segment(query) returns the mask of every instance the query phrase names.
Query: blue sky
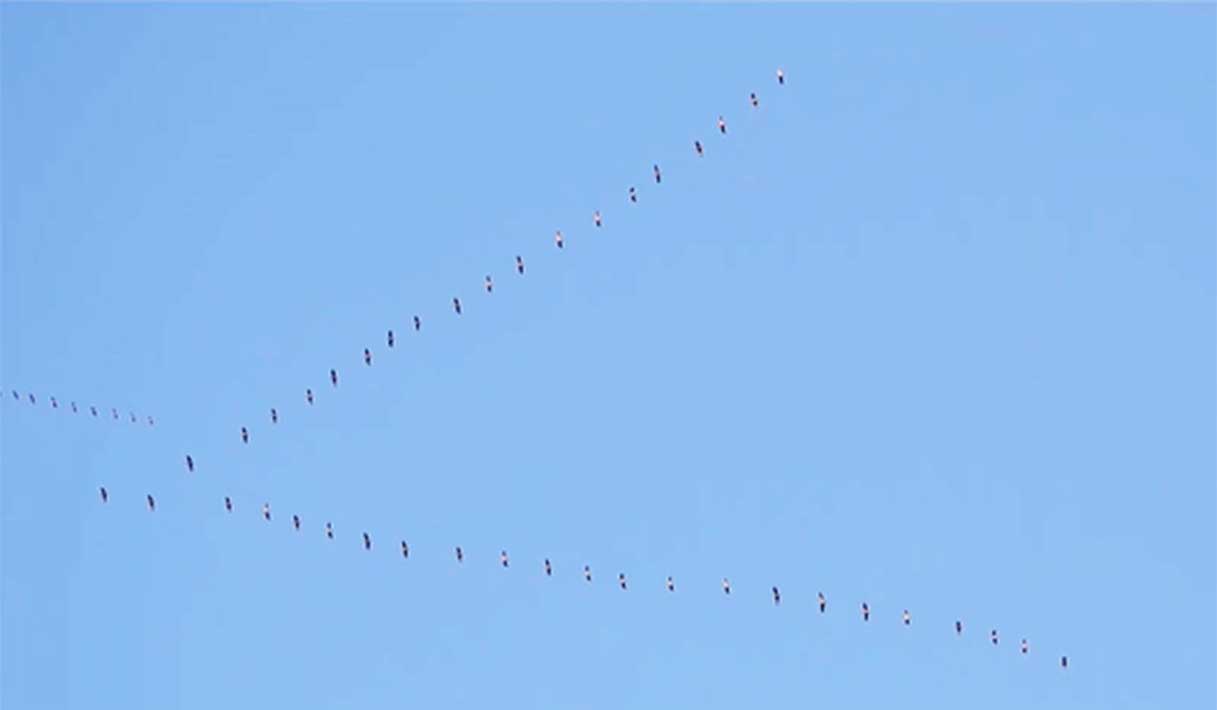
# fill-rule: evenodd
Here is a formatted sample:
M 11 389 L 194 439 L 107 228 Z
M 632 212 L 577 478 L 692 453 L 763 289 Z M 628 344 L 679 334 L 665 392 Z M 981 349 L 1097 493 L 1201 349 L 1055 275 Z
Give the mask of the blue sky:
M 398 6 L 2 6 L 2 387 L 39 395 L 38 405 L 3 400 L 0 701 L 5 708 L 424 707 L 669 707 L 1210 708 L 1217 704 L 1217 539 L 1215 15 L 1213 6 Z M 48 396 L 156 416 L 152 429 L 50 409 Z

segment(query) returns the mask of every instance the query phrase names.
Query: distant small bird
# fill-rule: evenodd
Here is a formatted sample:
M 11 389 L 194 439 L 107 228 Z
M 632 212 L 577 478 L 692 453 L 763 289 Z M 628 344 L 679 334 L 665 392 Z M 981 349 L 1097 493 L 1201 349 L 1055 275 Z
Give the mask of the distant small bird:
M 552 567 L 549 559 L 547 557 L 544 561 L 544 571 L 547 576 L 552 576 Z
M 409 555 L 409 549 L 408 545 L 406 541 L 402 540 L 401 543 L 401 550 L 403 558 L 408 559 Z
M 276 408 L 271 408 L 270 412 L 272 424 L 278 423 L 278 414 Z
M 783 70 L 779 67 L 776 72 L 777 80 L 780 85 L 784 85 L 785 78 Z
M 627 590 L 627 584 L 626 577 L 624 573 L 619 573 L 618 582 L 619 580 L 619 585 L 622 590 Z
M 325 525 L 325 533 L 328 539 L 333 539 L 334 536 L 332 525 L 328 520 Z
M 137 423 L 137 419 L 136 415 L 132 412 L 131 413 L 130 411 L 129 416 L 131 423 Z
M 461 303 L 459 299 L 454 297 L 452 301 L 455 313 L 458 315 L 462 315 L 462 310 Z
M 486 275 L 484 280 L 484 284 L 486 291 L 488 294 L 493 292 L 493 282 L 490 275 Z
M 1061 666 L 1062 669 L 1066 669 L 1068 666 L 1068 661 L 1067 656 L 1062 655 L 1061 658 L 1060 662 Z
M 78 410 L 77 405 L 74 401 L 70 403 L 70 407 L 73 413 L 78 413 Z
M 662 180 L 661 172 L 659 167 L 656 163 L 653 166 L 653 173 L 656 184 L 660 184 Z
M 364 353 L 363 358 L 366 366 L 372 366 L 372 355 L 370 349 L 365 348 L 363 352 Z
M 306 399 L 309 405 L 314 404 L 314 398 L 313 393 L 311 389 L 306 389 Z
M 750 103 L 754 108 L 759 106 L 759 101 L 757 95 L 754 93 L 750 93 Z
M 501 551 L 500 558 L 501 565 L 506 569 L 509 565 L 509 561 L 508 556 L 505 550 Z
M 293 526 L 296 531 L 300 531 L 300 520 L 299 515 L 293 514 L 292 518 Z
M 564 239 L 562 234 L 560 230 L 557 230 L 554 237 L 556 246 L 560 249 L 564 248 Z
M 602 226 L 602 218 L 600 213 L 598 210 L 594 212 L 593 218 L 595 226 L 599 228 Z
M 19 394 L 16 390 L 12 390 L 11 393 L 14 400 L 19 400 L 20 398 Z
M 721 134 L 727 134 L 727 127 L 724 118 L 720 115 L 717 120 L 717 126 Z
M 458 545 L 455 549 L 455 553 L 458 563 L 463 562 L 463 552 L 461 547 Z
M 998 645 L 998 633 L 996 629 L 992 630 L 990 635 L 991 641 L 994 646 Z
M 91 413 L 93 417 L 97 417 L 98 415 L 98 411 L 96 407 L 91 405 L 90 408 Z
M 629 200 L 633 203 L 637 203 L 637 194 L 635 188 L 631 186 L 628 192 Z
M 246 427 L 242 426 L 241 429 L 241 438 L 243 442 L 247 444 L 249 440 L 249 435 L 248 431 Z
M 264 503 L 262 510 L 262 514 L 265 520 L 269 522 L 271 520 L 271 516 L 270 507 L 268 503 Z
M 586 581 L 591 583 L 592 579 L 591 569 L 589 565 L 585 565 L 583 572 Z
M 826 599 L 823 593 L 818 593 L 818 601 L 819 609 L 820 613 L 825 613 L 826 609 Z
M 722 581 L 722 588 L 725 595 L 730 595 L 731 591 L 730 583 L 728 579 L 724 577 Z
M 1022 654 L 1027 654 L 1029 650 L 1029 645 L 1027 639 L 1022 639 L 1020 643 L 1020 650 Z
M 36 399 L 34 394 L 29 392 L 28 397 L 30 404 L 36 404 Z
M 185 455 L 185 461 L 188 471 L 189 472 L 193 472 L 195 468 L 193 459 L 191 455 Z
M 231 513 L 233 508 L 232 502 L 230 496 L 225 496 L 224 501 L 226 511 Z
M 368 533 L 366 532 L 362 533 L 363 538 L 363 542 L 365 550 L 370 550 L 372 545 L 371 539 Z
M 518 274 L 523 275 L 525 271 L 524 263 L 521 256 L 517 255 L 515 258 L 516 268 Z
M 673 578 L 669 575 L 666 580 L 666 584 L 665 585 L 668 592 L 674 592 L 675 587 Z
M 704 150 L 702 145 L 699 140 L 694 140 L 694 147 L 696 152 L 699 157 L 704 157 Z
M 151 494 L 148 494 L 146 497 L 147 503 L 149 510 L 154 512 L 156 505 L 155 500 Z
M 421 328 L 421 320 L 419 316 L 415 315 L 413 318 L 413 322 L 414 328 L 417 333 Z
M 395 344 L 395 339 L 393 330 L 387 330 L 387 347 L 393 348 Z
M 111 411 L 113 420 L 117 421 L 119 417 L 116 409 L 112 407 Z
M 772 591 L 773 601 L 775 605 L 780 605 L 781 601 L 781 595 L 779 590 L 777 586 L 773 586 Z
M 907 609 L 902 612 L 902 621 L 906 626 L 910 625 L 911 621 L 911 617 L 909 612 Z
M 51 396 L 50 399 L 51 404 L 53 408 L 57 409 L 58 407 L 57 399 L 53 396 Z
M 107 489 L 103 486 L 99 487 L 99 492 L 101 500 L 104 503 L 108 502 L 108 494 Z
M 332 386 L 337 387 L 338 383 L 338 378 L 337 373 L 335 369 L 330 369 L 330 377 Z
M 961 635 L 963 630 L 963 626 L 961 620 L 956 620 L 955 625 L 955 630 L 957 635 Z
M 870 614 L 870 609 L 867 603 L 863 602 L 861 606 L 863 618 L 864 621 L 868 621 Z
M 154 426 L 154 420 L 152 416 L 148 416 L 147 418 L 147 422 L 149 426 Z

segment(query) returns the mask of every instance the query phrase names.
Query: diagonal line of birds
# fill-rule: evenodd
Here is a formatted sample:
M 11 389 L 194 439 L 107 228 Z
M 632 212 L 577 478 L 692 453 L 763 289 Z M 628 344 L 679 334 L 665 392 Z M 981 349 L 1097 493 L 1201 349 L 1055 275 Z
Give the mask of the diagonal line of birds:
M 869 623 L 872 611 L 867 601 L 862 601 L 857 609 L 863 623 Z M 723 137 L 728 136 L 728 123 L 721 113 L 715 121 L 715 130 Z M 513 263 L 516 274 L 522 278 L 527 271 L 523 256 L 516 254 Z M 818 592 L 815 604 L 822 615 L 828 613 L 828 600 L 823 592 Z M 363 531 L 360 539 L 361 545 L 366 552 L 373 551 L 373 539 L 369 532 Z M 615 583 L 624 592 L 631 588 L 626 572 L 618 572 Z M 769 590 L 773 606 L 780 607 L 783 602 L 780 588 L 775 585 Z M 566 238 L 560 228 L 553 235 L 554 246 L 560 250 L 566 249 Z M 692 149 L 698 158 L 706 156 L 706 146 L 699 138 L 692 141 Z M 630 205 L 640 202 L 637 186 L 630 185 L 625 194 Z M 604 229 L 604 219 L 600 209 L 592 211 L 592 222 L 596 230 Z M 546 557 L 539 571 L 546 577 L 553 577 L 556 568 Z M 663 174 L 659 164 L 653 164 L 651 172 L 656 186 L 663 183 Z M 314 406 L 318 397 L 312 388 L 304 388 L 306 406 Z M 465 307 L 459 297 L 452 297 L 451 304 L 454 314 L 460 317 Z M 261 515 L 268 524 L 274 519 L 270 503 L 262 503 Z M 728 577 L 720 580 L 723 597 L 732 597 L 732 584 Z M 483 278 L 483 289 L 488 294 L 494 294 L 495 282 L 490 274 Z M 677 593 L 676 579 L 669 575 L 662 585 L 668 593 Z M 396 348 L 397 334 L 390 328 L 386 333 L 386 346 L 390 349 Z M 373 351 L 365 346 L 362 353 L 363 364 L 367 367 L 373 366 Z M 275 426 L 281 421 L 278 407 L 270 407 L 268 412 L 270 423 Z M 456 564 L 465 564 L 465 552 L 459 545 L 452 550 Z M 328 372 L 331 389 L 339 387 L 339 373 L 335 367 Z M 1031 652 L 1027 638 L 1021 638 L 1017 646 L 1020 655 L 1026 656 Z M 900 623 L 906 627 L 912 626 L 912 614 L 905 608 L 900 614 Z M 249 426 L 240 426 L 239 435 L 244 444 L 250 444 L 251 434 Z M 992 647 L 1000 644 L 1000 632 L 995 628 L 989 630 L 988 638 Z M 586 583 L 593 583 L 593 574 L 590 565 L 584 565 L 580 573 Z M 404 538 L 400 543 L 400 553 L 403 560 L 409 560 L 411 549 Z M 506 550 L 501 550 L 498 562 L 505 570 L 512 565 Z M 423 317 L 416 313 L 411 319 L 414 332 L 422 331 Z M 289 520 L 295 531 L 302 531 L 302 522 L 299 514 L 292 514 Z M 192 455 L 186 454 L 185 465 L 188 473 L 195 473 L 196 463 Z M 335 540 L 335 532 L 331 522 L 325 522 L 324 534 L 327 540 Z M 147 508 L 151 513 L 157 510 L 156 500 L 150 492 L 145 498 Z M 99 493 L 102 504 L 109 503 L 111 495 L 106 486 L 100 486 Z M 964 636 L 964 623 L 957 618 L 952 626 L 956 636 Z M 760 108 L 759 96 L 753 91 L 748 97 L 749 105 L 755 110 Z M 776 81 L 780 88 L 786 86 L 786 75 L 780 67 L 776 72 Z M 227 513 L 233 513 L 235 506 L 231 497 L 225 495 L 224 504 Z M 1068 668 L 1069 658 L 1063 654 L 1059 660 L 1060 668 Z M 97 407 L 90 407 L 93 417 L 98 416 Z M 29 403 L 36 404 L 35 396 L 29 393 Z M 58 401 L 51 397 L 52 408 L 58 408 Z M 71 410 L 77 412 L 77 405 L 72 401 Z M 20 400 L 20 395 L 13 390 L 13 397 Z M 113 418 L 118 419 L 117 410 L 112 410 Z M 150 426 L 154 421 L 149 416 L 146 420 Z M 135 414 L 131 414 L 131 421 L 136 422 Z
M 111 421 L 121 421 L 128 420 L 132 424 L 138 424 L 142 420 L 150 427 L 155 426 L 155 419 L 150 415 L 137 416 L 135 412 L 128 412 L 126 416 L 121 415 L 117 407 L 100 407 L 96 405 L 80 405 L 74 400 L 68 400 L 63 409 L 77 415 L 86 411 L 95 419 L 105 419 L 105 413 L 108 408 Z M 18 402 L 25 401 L 31 406 L 37 406 L 39 402 L 38 396 L 31 392 L 27 392 L 24 399 L 19 391 L 13 388 L 10 393 L 12 401 Z M 53 410 L 61 410 L 61 401 L 54 395 L 47 397 L 47 401 Z M 0 388 L 0 394 L 4 390 Z M 7 402 L 9 398 L 4 398 Z

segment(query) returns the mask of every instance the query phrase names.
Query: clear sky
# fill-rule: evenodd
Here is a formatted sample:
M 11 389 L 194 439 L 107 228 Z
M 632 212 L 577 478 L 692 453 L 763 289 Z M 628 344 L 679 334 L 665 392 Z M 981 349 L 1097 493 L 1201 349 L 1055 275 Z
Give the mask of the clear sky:
M 749 708 L 758 707 L 1213 708 L 1217 703 L 1217 376 L 1215 6 L 396 6 L 2 6 L 2 387 L 39 395 L 38 405 L 3 398 L 0 705 L 28 708 Z M 70 400 L 156 416 L 154 428 L 70 414 Z

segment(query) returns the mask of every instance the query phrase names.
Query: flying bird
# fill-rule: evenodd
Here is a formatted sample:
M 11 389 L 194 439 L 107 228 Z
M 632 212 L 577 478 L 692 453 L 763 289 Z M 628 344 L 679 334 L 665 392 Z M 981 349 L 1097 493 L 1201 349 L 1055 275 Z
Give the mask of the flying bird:
M 1029 645 L 1026 639 L 1022 639 L 1020 643 L 1020 650 L 1023 655 L 1027 654 L 1029 650 Z
M 546 576 L 552 576 L 552 568 L 550 560 L 547 557 L 544 561 L 544 569 Z
M 57 399 L 53 396 L 51 396 L 50 399 L 51 404 L 53 408 L 57 409 L 58 407 Z
M 247 444 L 249 440 L 249 435 L 248 431 L 246 427 L 242 426 L 241 429 L 241 438 L 243 442 Z
M 722 588 L 725 595 L 730 595 L 731 591 L 730 583 L 728 579 L 724 577 L 722 581 Z
M 455 313 L 458 315 L 462 315 L 462 310 L 461 303 L 459 299 L 454 297 L 452 301 Z
M 36 399 L 34 394 L 29 392 L 28 397 L 30 404 L 36 404 Z
M 337 373 L 335 369 L 330 369 L 330 377 L 332 386 L 337 387 L 338 385 L 338 378 Z
M 154 421 L 153 417 L 149 415 L 147 418 L 147 422 L 149 426 L 154 426 Z
M 91 413 L 93 417 L 97 417 L 98 416 L 98 412 L 96 407 L 91 405 L 90 407 Z
M 264 503 L 262 510 L 262 514 L 265 520 L 269 522 L 271 520 L 271 516 L 270 507 L 268 503 Z
M 149 510 L 154 512 L 156 504 L 155 500 L 151 494 L 148 494 L 146 497 L 147 503 Z
M 911 617 L 909 612 L 906 608 L 902 613 L 902 620 L 904 625 L 908 626 L 911 622 Z
M 293 526 L 296 531 L 300 531 L 300 520 L 299 515 L 293 514 L 292 518 Z
M 391 329 L 387 331 L 387 347 L 393 348 L 395 344 L 394 332 Z
M 231 499 L 229 496 L 225 496 L 224 500 L 225 508 L 227 512 L 232 512 L 233 507 Z
M 525 270 L 524 263 L 521 256 L 517 255 L 515 258 L 516 268 L 518 274 L 523 275 Z
M 750 93 L 750 103 L 754 108 L 759 106 L 759 101 L 757 95 L 754 93 Z
M 564 240 L 561 231 L 557 230 L 554 237 L 556 246 L 560 249 L 564 248 Z
M 78 410 L 77 405 L 74 401 L 69 404 L 73 413 L 78 413 Z
M 195 469 L 194 461 L 191 455 L 185 455 L 185 461 L 188 471 L 189 472 L 193 472 Z
M 276 408 L 271 408 L 270 412 L 271 418 L 272 423 L 274 424 L 278 422 L 278 416 Z
M 99 487 L 99 492 L 101 500 L 104 503 L 108 502 L 108 494 L 107 489 L 103 486 Z
M 457 546 L 455 549 L 455 553 L 458 563 L 463 562 L 463 552 L 461 547 Z
M 666 584 L 665 585 L 668 592 L 674 592 L 675 587 L 674 586 L 674 581 L 672 577 L 668 576 L 666 580 Z
M 704 157 L 704 152 L 703 147 L 699 140 L 694 140 L 694 147 L 696 152 L 699 157 Z
M 132 411 L 129 415 L 131 423 L 137 423 L 137 418 L 136 416 Z
M 309 405 L 312 405 L 314 402 L 314 398 L 313 393 L 311 389 L 306 389 L 306 399 Z
M 11 392 L 13 399 L 18 400 L 20 399 L 19 393 L 15 390 L 12 390 Z
M 486 275 L 484 281 L 485 289 L 488 294 L 493 292 L 493 282 L 490 275 Z
M 631 186 L 628 192 L 629 200 L 633 203 L 637 203 L 637 194 L 635 188 Z
M 327 521 L 325 525 L 325 533 L 328 539 L 333 539 L 333 533 L 332 524 Z
M 961 620 L 956 620 L 955 625 L 955 630 L 957 635 L 961 635 L 963 630 L 963 626 Z
M 996 629 L 993 629 L 990 636 L 992 644 L 996 646 L 998 643 L 998 633 Z
M 372 545 L 371 539 L 368 533 L 366 532 L 362 533 L 363 538 L 363 542 L 365 550 L 370 550 Z
M 417 333 L 421 328 L 421 320 L 419 316 L 415 315 L 413 318 L 413 322 L 414 328 Z
M 727 134 L 727 127 L 724 118 L 720 115 L 717 120 L 717 126 L 721 134 Z
M 656 163 L 653 166 L 653 173 L 656 184 L 660 184 L 662 180 L 661 172 L 659 167 Z
M 777 82 L 778 80 L 779 85 L 784 85 L 784 81 L 785 79 L 783 70 L 779 67 L 776 72 Z
M 627 584 L 626 577 L 624 573 L 619 573 L 618 582 L 619 580 L 619 585 L 622 590 L 627 590 Z
M 585 565 L 583 572 L 586 581 L 591 583 L 592 577 L 590 567 L 589 565 Z
M 501 551 L 500 558 L 501 565 L 506 569 L 509 565 L 509 561 L 508 556 L 505 550 Z
M 867 603 L 863 602 L 861 606 L 862 613 L 864 621 L 868 621 L 870 614 L 870 609 Z
M 823 593 L 818 593 L 818 601 L 819 609 L 820 613 L 825 613 L 826 609 L 826 599 Z
M 595 226 L 599 228 L 602 226 L 602 218 L 600 213 L 598 210 L 594 212 L 593 218 Z
M 780 592 L 777 586 L 773 586 L 772 591 L 773 601 L 775 605 L 780 605 L 781 601 L 781 597 Z
M 408 545 L 406 541 L 402 540 L 401 543 L 401 550 L 403 558 L 408 559 L 409 555 L 409 549 Z
M 371 366 L 372 362 L 372 355 L 369 349 L 365 347 L 364 352 L 364 361 L 366 366 Z
M 1068 666 L 1068 661 L 1067 656 L 1062 655 L 1061 658 L 1060 662 L 1061 666 L 1062 669 L 1066 669 Z
M 117 410 L 113 407 L 111 411 L 112 415 L 112 419 L 116 421 L 118 420 L 119 416 Z M 32 399 L 32 394 L 31 397 Z

